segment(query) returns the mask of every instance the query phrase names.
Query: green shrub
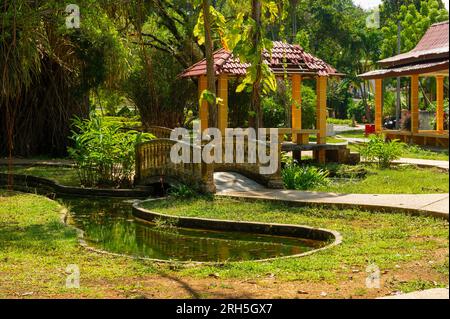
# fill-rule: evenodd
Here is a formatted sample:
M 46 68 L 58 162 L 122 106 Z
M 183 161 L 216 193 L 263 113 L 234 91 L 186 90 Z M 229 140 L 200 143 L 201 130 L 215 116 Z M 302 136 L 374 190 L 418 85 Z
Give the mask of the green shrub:
M 366 116 L 366 112 L 364 104 L 362 100 L 361 101 L 349 103 L 347 111 L 347 114 L 348 118 L 355 118 L 355 120 L 359 123 L 364 123 L 364 119 Z M 368 100 L 367 102 L 370 108 L 371 113 L 371 117 L 373 120 L 374 116 L 374 103 L 372 100 Z
M 386 168 L 390 167 L 393 161 L 399 159 L 402 155 L 405 149 L 405 144 L 397 140 L 386 141 L 384 135 L 371 135 L 368 143 L 362 147 L 360 151 L 362 156 L 369 161 L 377 161 L 379 168 Z
M 303 84 L 301 93 L 302 95 L 302 128 L 306 129 L 310 129 L 315 128 L 316 124 L 316 108 L 317 98 L 315 90 L 308 86 Z
M 169 195 L 176 198 L 194 198 L 197 194 L 192 188 L 186 185 L 182 184 L 181 185 L 177 185 L 172 187 L 169 191 Z
M 151 134 L 134 131 L 123 131 L 121 124 L 108 122 L 101 117 L 92 112 L 90 118 L 82 120 L 76 117 L 73 121 L 73 129 L 71 138 L 74 145 L 68 149 L 69 154 L 76 163 L 81 185 L 88 187 L 103 185 L 118 187 L 129 187 L 132 183 L 135 165 L 135 148 L 137 144 L 150 140 L 155 137 Z
M 328 177 L 329 172 L 318 168 L 313 166 L 307 166 L 287 165 L 282 171 L 282 176 L 284 184 L 287 189 L 300 190 L 308 190 L 318 186 L 326 186 L 330 184 L 330 181 Z

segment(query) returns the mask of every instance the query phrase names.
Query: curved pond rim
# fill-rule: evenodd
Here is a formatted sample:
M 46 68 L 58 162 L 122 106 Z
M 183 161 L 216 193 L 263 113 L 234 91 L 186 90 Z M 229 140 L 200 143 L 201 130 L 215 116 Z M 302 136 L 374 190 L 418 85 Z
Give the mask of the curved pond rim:
M 38 191 L 45 193 L 50 189 L 57 195 L 63 195 L 79 197 L 106 198 L 140 199 L 147 198 L 152 192 L 151 190 L 135 189 L 125 189 L 103 188 L 90 188 L 70 186 L 62 185 L 53 180 L 41 177 L 31 175 L 17 174 L 12 174 L 14 181 L 13 186 L 15 190 L 31 193 L 35 193 Z M 8 174 L 4 173 L 0 173 L 0 186 L 3 187 L 7 186 L 7 182 Z
M 321 251 L 327 250 L 340 244 L 344 241 L 342 235 L 337 231 L 301 225 L 263 223 L 255 222 L 238 221 L 179 216 L 162 214 L 145 209 L 140 206 L 143 203 L 167 200 L 167 198 L 157 198 L 138 201 L 132 205 L 133 215 L 138 221 L 146 223 L 154 223 L 155 220 L 162 220 L 174 223 L 176 227 L 214 231 L 231 232 L 241 232 L 272 236 L 282 236 L 286 237 L 322 241 L 330 241 L 330 243 L 322 247 L 298 254 L 262 259 L 218 262 L 179 261 L 153 259 L 151 258 L 128 256 L 133 258 L 166 263 L 189 264 L 211 265 L 236 264 L 250 262 L 269 262 L 286 259 L 293 259 L 308 256 Z

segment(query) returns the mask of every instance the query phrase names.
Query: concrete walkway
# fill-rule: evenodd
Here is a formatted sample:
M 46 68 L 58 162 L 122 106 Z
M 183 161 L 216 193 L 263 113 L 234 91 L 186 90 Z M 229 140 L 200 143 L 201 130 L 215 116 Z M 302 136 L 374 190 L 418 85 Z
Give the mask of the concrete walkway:
M 378 299 L 449 299 L 449 289 L 441 288 L 436 288 L 438 289 L 433 289 L 422 291 L 415 292 L 393 296 L 384 297 Z
M 376 195 L 378 194 L 344 194 L 326 193 L 308 192 L 289 190 L 278 190 L 268 189 L 241 175 L 236 173 L 215 173 L 214 176 L 219 196 L 226 196 L 240 198 L 285 201 L 302 204 L 335 205 L 341 207 L 359 207 L 367 209 L 376 210 L 400 211 L 440 217 L 448 220 L 449 214 L 449 194 L 410 195 L 396 194 Z
M 449 171 L 449 161 L 428 160 L 418 159 L 404 158 L 399 159 L 401 160 L 395 161 L 393 162 L 396 164 L 405 164 L 416 165 L 422 167 L 436 167 L 445 170 Z

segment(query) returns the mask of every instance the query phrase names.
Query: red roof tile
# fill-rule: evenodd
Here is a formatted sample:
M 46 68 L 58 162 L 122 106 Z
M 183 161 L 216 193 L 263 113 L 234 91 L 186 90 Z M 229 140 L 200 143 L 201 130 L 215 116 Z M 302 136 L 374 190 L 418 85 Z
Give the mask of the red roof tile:
M 449 60 L 444 61 L 429 63 L 421 63 L 413 65 L 401 66 L 394 68 L 384 69 L 371 71 L 358 76 L 364 79 L 384 78 L 393 77 L 404 76 L 408 76 L 419 73 L 422 74 L 440 72 L 445 72 L 449 67 Z
M 322 60 L 306 52 L 299 45 L 293 45 L 281 42 L 274 42 L 272 52 L 264 52 L 264 56 L 265 62 L 269 64 L 274 73 L 284 73 L 285 71 L 289 74 L 305 74 L 325 76 L 333 76 L 341 75 L 331 66 Z M 220 49 L 214 53 L 214 62 L 216 75 L 223 74 L 238 76 L 244 76 L 250 64 L 246 63 L 241 63 L 239 59 L 234 57 L 232 53 L 224 49 Z M 186 70 L 179 76 L 184 77 L 197 77 L 201 75 L 206 75 L 206 58 Z
M 379 61 L 379 64 L 383 67 L 395 67 L 397 66 L 420 62 L 425 62 L 442 58 L 449 58 L 449 21 L 445 22 L 437 23 L 431 26 L 418 44 L 412 51 L 392 57 Z

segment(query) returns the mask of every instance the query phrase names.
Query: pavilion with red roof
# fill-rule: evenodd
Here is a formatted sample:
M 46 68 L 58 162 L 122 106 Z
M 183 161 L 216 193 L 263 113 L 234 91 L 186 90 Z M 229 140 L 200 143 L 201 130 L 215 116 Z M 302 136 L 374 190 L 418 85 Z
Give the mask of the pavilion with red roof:
M 292 128 L 284 131 L 293 135 L 293 141 L 299 144 L 309 144 L 309 134 L 317 134 L 317 144 L 326 144 L 327 92 L 327 78 L 335 76 L 343 76 L 336 69 L 320 59 L 304 51 L 300 46 L 275 41 L 271 52 L 264 52 L 264 62 L 268 64 L 273 72 L 278 76 L 288 75 L 292 82 L 292 96 L 293 100 L 292 111 Z M 215 71 L 218 78 L 217 95 L 224 102 L 219 106 L 218 125 L 223 133 L 228 126 L 228 78 L 244 77 L 250 65 L 242 62 L 229 51 L 225 49 L 221 49 L 213 53 Z M 316 79 L 317 100 L 316 125 L 316 130 L 302 130 L 301 91 L 301 86 L 303 78 L 311 78 Z M 199 95 L 207 88 L 207 67 L 206 58 L 185 70 L 179 77 L 186 78 L 198 78 Z M 202 129 L 206 129 L 208 124 L 208 106 L 206 101 L 199 106 L 200 119 L 202 123 Z M 323 162 L 325 158 L 325 151 L 319 151 L 317 155 L 319 161 Z
M 449 74 L 449 21 L 432 25 L 415 48 L 409 52 L 385 59 L 378 62 L 382 69 L 372 71 L 360 75 L 361 78 L 366 79 L 375 80 L 375 122 L 376 132 L 383 133 L 389 138 L 398 138 L 410 142 L 427 145 L 430 144 L 448 147 L 449 136 L 448 129 L 445 129 L 444 98 L 444 80 Z M 383 130 L 382 123 L 383 95 L 383 79 L 392 77 L 410 77 L 411 81 L 411 131 Z M 437 90 L 436 99 L 436 131 L 428 131 L 420 130 L 419 115 L 419 77 L 435 77 Z

